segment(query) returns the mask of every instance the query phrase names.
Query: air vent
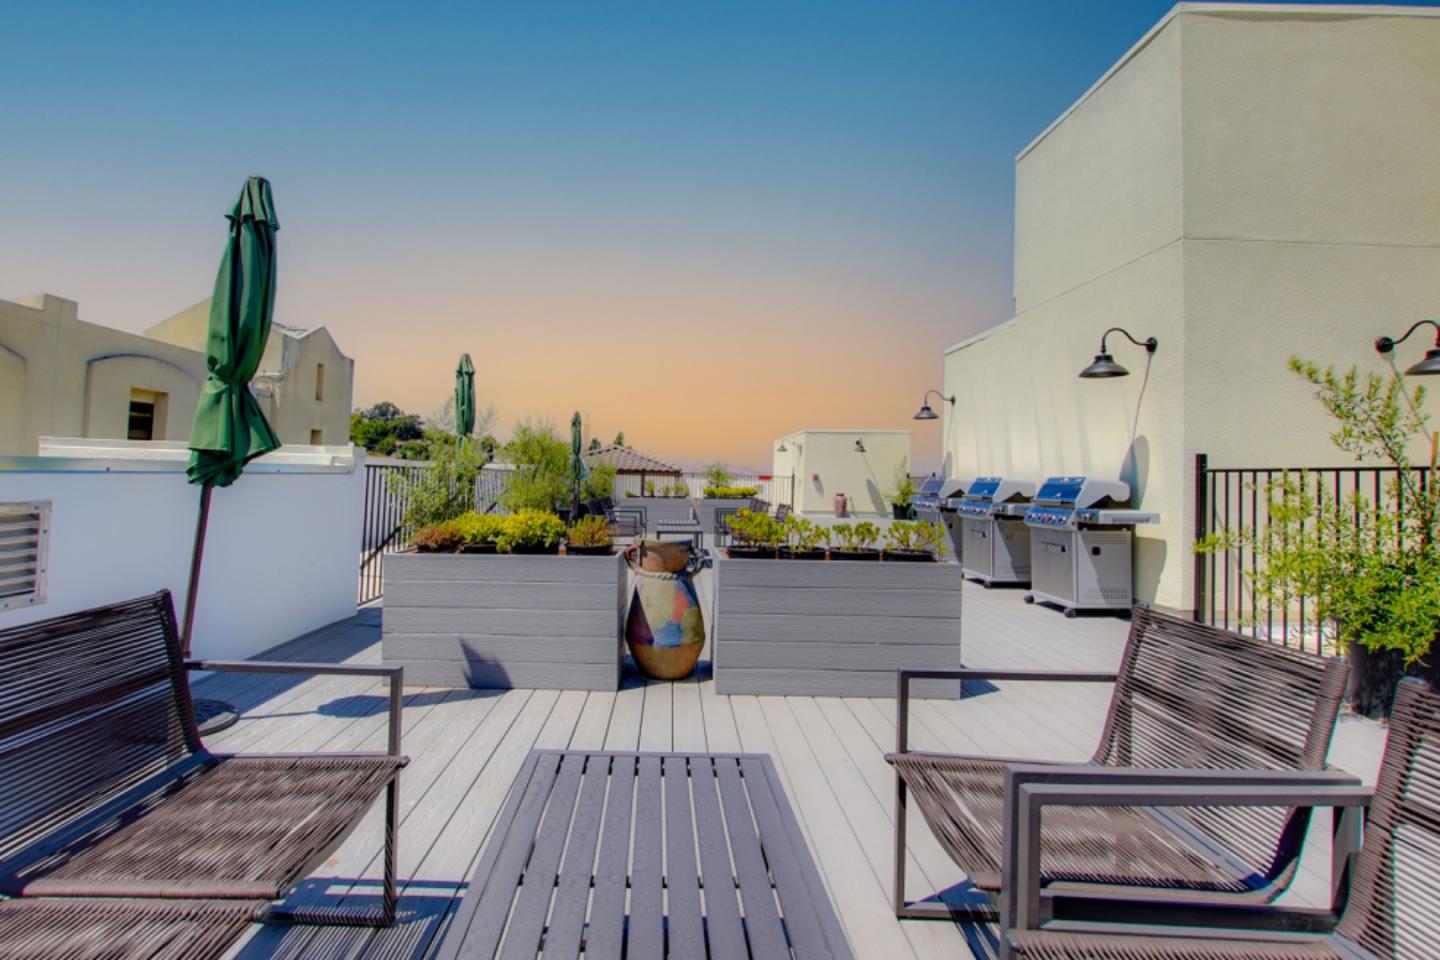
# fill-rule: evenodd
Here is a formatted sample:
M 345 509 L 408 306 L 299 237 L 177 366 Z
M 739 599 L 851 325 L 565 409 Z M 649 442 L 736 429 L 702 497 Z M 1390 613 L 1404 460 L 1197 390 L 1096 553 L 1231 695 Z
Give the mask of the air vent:
M 52 505 L 50 501 L 0 503 L 0 610 L 40 604 L 46 600 L 50 515 Z

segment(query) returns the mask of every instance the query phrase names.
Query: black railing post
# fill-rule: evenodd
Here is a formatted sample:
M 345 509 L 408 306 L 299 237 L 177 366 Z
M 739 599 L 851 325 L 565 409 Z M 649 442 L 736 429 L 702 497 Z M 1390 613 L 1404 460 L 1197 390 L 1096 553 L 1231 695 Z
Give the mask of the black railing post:
M 1195 456 L 1194 479 L 1194 506 L 1195 514 L 1193 550 L 1209 533 L 1208 472 L 1208 454 L 1198 452 Z M 1193 619 L 1197 622 L 1203 622 L 1206 602 L 1206 592 L 1205 588 L 1208 555 L 1193 551 L 1193 583 L 1192 587 Z

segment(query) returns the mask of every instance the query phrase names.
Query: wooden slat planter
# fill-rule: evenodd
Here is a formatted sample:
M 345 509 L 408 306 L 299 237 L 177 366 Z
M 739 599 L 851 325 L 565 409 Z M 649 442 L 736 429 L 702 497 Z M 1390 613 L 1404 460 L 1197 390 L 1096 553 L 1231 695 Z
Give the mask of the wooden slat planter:
M 872 562 L 730 559 L 721 557 L 714 566 L 717 579 L 714 672 L 717 693 L 828 696 L 895 697 L 897 669 L 903 668 L 955 669 L 961 666 L 961 567 L 953 563 L 882 563 Z M 957 698 L 958 684 L 942 681 L 915 683 L 917 697 Z
M 621 640 L 627 581 L 621 556 L 593 557 L 408 553 L 386 558 L 383 621 L 383 655 L 386 662 L 404 665 L 407 684 L 459 687 L 617 690 L 623 659 Z

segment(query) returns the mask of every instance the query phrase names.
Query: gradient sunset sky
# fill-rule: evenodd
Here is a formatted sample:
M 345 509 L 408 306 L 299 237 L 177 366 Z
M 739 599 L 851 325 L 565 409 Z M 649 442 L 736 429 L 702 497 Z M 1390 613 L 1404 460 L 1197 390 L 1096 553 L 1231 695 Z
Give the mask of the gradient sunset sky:
M 223 213 L 248 173 L 271 178 L 280 219 L 278 321 L 328 327 L 356 364 L 355 405 L 387 399 L 425 415 L 446 401 L 459 352 L 474 355 L 480 401 L 496 406 L 501 436 L 521 417 L 546 417 L 563 426 L 578 408 L 606 440 L 621 428 L 633 446 L 666 458 L 768 466 L 774 438 L 803 427 L 912 427 L 917 469 L 938 462 L 939 426 L 910 420 L 926 388 L 940 386 L 943 347 L 1010 316 L 1014 156 L 1172 6 L 1165 0 L 904 3 L 542 2 L 440 4 L 191 3 L 0 3 L 0 172 L 0 299 L 47 291 L 80 302 L 80 318 L 135 332 L 209 295 L 224 236 Z

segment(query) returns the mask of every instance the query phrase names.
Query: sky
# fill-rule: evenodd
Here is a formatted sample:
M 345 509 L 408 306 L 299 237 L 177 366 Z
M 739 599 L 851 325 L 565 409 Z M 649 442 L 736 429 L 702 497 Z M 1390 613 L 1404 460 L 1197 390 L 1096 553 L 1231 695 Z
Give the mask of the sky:
M 499 436 L 527 417 L 565 426 L 576 409 L 603 440 L 622 430 L 631 446 L 668 459 L 768 467 L 775 438 L 801 428 L 912 428 L 915 470 L 939 462 L 939 425 L 911 420 L 925 390 L 940 386 L 944 347 L 1011 316 L 1014 157 L 1172 6 L 1161 0 L 941 2 L 610 2 L 133 4 L 0 2 L 0 299 L 47 292 L 80 302 L 81 319 L 137 332 L 209 295 L 225 237 L 224 213 L 248 174 L 270 178 L 280 221 L 277 321 L 328 328 L 356 365 L 355 406 L 389 400 L 425 416 L 447 401 L 459 353 L 475 358 L 480 405 L 494 405 Z

